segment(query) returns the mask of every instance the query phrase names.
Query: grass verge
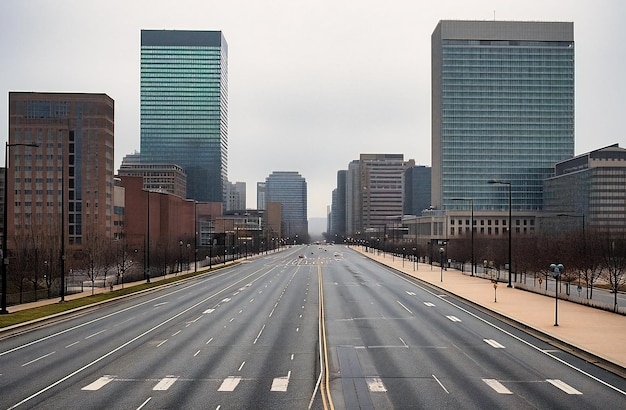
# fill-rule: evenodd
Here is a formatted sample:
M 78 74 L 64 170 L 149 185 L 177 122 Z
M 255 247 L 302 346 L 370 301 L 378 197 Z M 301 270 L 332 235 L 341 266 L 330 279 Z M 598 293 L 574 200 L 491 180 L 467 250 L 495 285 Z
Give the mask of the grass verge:
M 47 317 L 74 309 L 91 305 L 115 298 L 139 292 L 148 289 L 172 283 L 210 272 L 209 268 L 203 270 L 148 283 L 139 284 L 110 292 L 99 293 L 94 295 L 65 301 L 62 303 L 53 303 L 4 315 L 0 315 L 0 329 L 11 326 Z M 218 269 L 217 267 L 210 270 Z

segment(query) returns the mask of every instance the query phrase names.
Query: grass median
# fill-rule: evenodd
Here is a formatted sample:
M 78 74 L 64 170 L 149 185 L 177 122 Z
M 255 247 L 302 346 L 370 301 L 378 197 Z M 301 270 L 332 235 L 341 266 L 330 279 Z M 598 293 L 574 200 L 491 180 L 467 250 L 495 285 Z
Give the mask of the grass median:
M 88 306 L 122 296 L 128 295 L 159 286 L 165 285 L 196 276 L 204 274 L 213 270 L 219 269 L 219 267 L 215 267 L 211 269 L 204 269 L 197 272 L 193 272 L 156 281 L 149 283 L 143 283 L 108 292 L 100 293 L 80 298 L 68 300 L 64 302 L 53 303 L 29 309 L 18 311 L 0 316 L 0 330 L 3 328 L 44 318 L 75 309 Z

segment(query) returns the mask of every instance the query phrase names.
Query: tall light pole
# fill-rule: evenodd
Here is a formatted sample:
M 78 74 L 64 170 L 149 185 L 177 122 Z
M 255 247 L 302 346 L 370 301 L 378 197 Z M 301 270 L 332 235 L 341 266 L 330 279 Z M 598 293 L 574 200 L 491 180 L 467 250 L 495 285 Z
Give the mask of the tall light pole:
M 475 271 L 475 267 L 474 250 L 474 203 L 473 198 L 451 198 L 452 201 L 470 201 L 471 209 L 471 219 L 470 223 L 471 235 L 471 276 L 474 276 Z
M 443 282 L 443 261 L 444 249 L 442 246 L 439 250 L 440 256 L 440 282 Z
M 194 273 L 197 273 L 198 246 L 197 245 L 198 230 L 197 217 L 197 201 L 194 200 Z
M 145 257 L 145 271 L 146 283 L 150 283 L 150 223 L 150 190 L 147 190 L 146 193 L 147 199 L 146 204 L 147 202 L 147 218 L 146 231 L 144 255 Z
M 179 272 L 182 272 L 182 252 L 183 242 L 181 239 L 179 242 Z
M 550 269 L 553 273 L 553 277 L 555 278 L 555 320 L 554 326 L 558 326 L 558 282 L 564 268 L 565 267 L 561 264 L 554 264 L 554 263 L 550 265 Z
M 2 253 L 0 256 L 2 258 L 1 269 L 2 294 L 0 300 L 0 314 L 8 314 L 6 297 L 7 295 L 7 268 L 9 263 L 7 242 L 8 210 L 8 171 L 9 167 L 8 156 L 8 152 L 10 147 L 18 146 L 39 147 L 39 144 L 35 143 L 10 143 L 6 142 L 5 149 L 4 187 L 3 220 L 3 230 Z
M 509 262 L 508 273 L 508 283 L 507 287 L 512 288 L 511 280 L 512 260 L 512 244 L 511 240 L 512 230 L 512 204 L 511 185 L 511 181 L 495 180 L 489 180 L 488 183 L 491 184 L 508 185 L 508 197 L 509 201 L 508 208 L 509 213 L 508 216 L 508 258 Z

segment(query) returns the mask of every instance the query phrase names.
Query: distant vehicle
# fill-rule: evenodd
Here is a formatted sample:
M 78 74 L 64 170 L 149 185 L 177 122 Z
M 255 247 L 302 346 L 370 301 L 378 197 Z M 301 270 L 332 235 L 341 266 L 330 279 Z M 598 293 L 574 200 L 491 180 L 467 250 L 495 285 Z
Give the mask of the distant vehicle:
M 299 258 L 304 258 L 304 254 L 303 256 L 302 254 L 297 257 Z

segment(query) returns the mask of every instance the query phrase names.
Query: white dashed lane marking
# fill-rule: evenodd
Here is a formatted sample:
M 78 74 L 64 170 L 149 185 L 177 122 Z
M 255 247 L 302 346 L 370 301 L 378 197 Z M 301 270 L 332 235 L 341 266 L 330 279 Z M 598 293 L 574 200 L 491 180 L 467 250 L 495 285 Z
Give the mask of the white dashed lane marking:
M 482 379 L 486 384 L 498 393 L 501 394 L 513 394 L 512 392 L 498 381 L 494 379 Z
M 495 340 L 493 339 L 483 339 L 486 343 L 495 348 L 496 348 L 502 349 L 506 347 L 504 346 Z
M 152 390 L 157 391 L 165 391 L 169 389 L 174 383 L 178 378 L 179 377 L 171 376 L 167 376 L 161 380 L 154 386 Z
M 82 388 L 82 390 L 91 391 L 96 391 L 98 390 L 110 382 L 114 380 L 115 376 L 113 376 L 106 375 L 101 377 L 92 383 Z
M 241 377 L 233 376 L 229 376 L 223 381 L 221 385 L 218 389 L 218 391 L 234 391 L 237 386 L 241 380 Z

